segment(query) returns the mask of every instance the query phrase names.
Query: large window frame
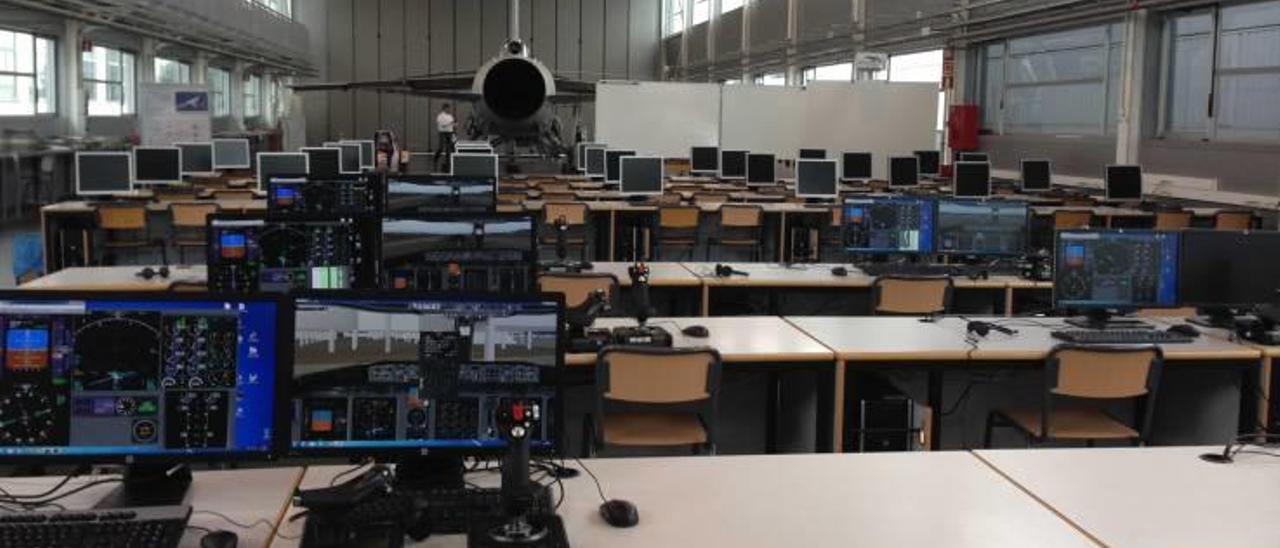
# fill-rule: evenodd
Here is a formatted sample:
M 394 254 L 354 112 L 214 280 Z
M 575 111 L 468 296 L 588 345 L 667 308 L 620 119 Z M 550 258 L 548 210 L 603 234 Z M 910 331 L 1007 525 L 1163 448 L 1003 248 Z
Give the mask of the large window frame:
M 292 0 L 245 0 L 247 3 L 259 5 L 283 17 L 292 19 Z
M 57 47 L 54 39 L 33 33 L 0 28 L 0 117 L 20 117 L 51 116 L 57 114 Z
M 136 94 L 137 82 L 136 55 L 126 50 L 95 45 L 92 50 L 81 52 L 81 68 L 84 87 L 88 102 L 88 115 L 92 117 L 117 117 L 133 115 L 136 111 Z
M 689 7 L 688 0 L 663 0 L 663 36 L 667 37 L 684 32 L 686 25 L 686 15 Z
M 249 74 L 244 77 L 243 88 L 244 110 L 243 114 L 244 118 L 255 118 L 263 116 L 263 88 L 261 75 L 253 74 Z
M 156 83 L 181 84 L 187 84 L 191 83 L 191 64 L 175 59 L 165 58 L 156 56 L 154 59 L 154 73 Z
M 212 116 L 216 118 L 223 117 L 229 117 L 231 113 L 230 103 L 232 90 L 231 83 L 231 71 L 222 68 L 210 66 L 207 71 L 206 77 L 209 87 Z

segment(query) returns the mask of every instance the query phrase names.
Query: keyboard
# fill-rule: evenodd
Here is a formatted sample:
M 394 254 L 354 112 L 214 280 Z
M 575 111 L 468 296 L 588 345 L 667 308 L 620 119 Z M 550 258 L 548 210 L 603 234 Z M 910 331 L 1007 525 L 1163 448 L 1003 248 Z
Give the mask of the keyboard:
M 1181 334 L 1149 329 L 1104 330 L 1067 329 L 1054 331 L 1051 334 L 1054 338 L 1072 343 L 1085 344 L 1176 344 L 1193 342 L 1194 338 Z
M 24 512 L 0 514 L 0 548 L 39 547 L 68 548 L 173 548 L 179 545 L 192 511 L 190 506 L 156 506 L 130 508 L 48 512 Z
M 412 492 L 425 501 L 426 519 L 433 534 L 460 534 L 468 532 L 472 524 L 504 517 L 500 489 L 496 488 L 432 488 L 427 490 Z M 554 512 L 553 503 L 548 489 L 534 486 L 534 495 L 529 513 L 535 515 L 550 514 Z

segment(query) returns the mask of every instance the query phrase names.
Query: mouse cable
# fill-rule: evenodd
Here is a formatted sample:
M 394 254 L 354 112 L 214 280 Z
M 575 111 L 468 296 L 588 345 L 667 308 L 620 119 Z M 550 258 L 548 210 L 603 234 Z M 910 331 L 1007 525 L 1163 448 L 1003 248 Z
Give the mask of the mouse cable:
M 0 502 L 7 501 L 16 501 L 22 499 L 40 499 L 51 495 L 55 493 L 73 479 L 80 476 L 92 468 L 86 465 L 83 465 L 78 467 L 70 473 L 65 476 L 57 483 L 42 493 L 36 494 L 11 494 L 2 487 L 0 487 Z
M 120 478 L 107 478 L 88 482 L 56 495 L 38 500 L 4 500 L 0 501 L 4 503 L 13 504 L 30 509 L 45 506 L 96 486 L 105 484 L 118 483 L 124 481 Z
M 230 517 L 222 513 L 210 510 L 193 510 L 192 515 L 201 514 L 214 516 L 242 530 L 248 530 L 256 528 L 260 525 L 264 525 L 269 528 L 273 528 L 273 523 L 265 518 L 259 518 L 258 520 L 248 524 L 241 523 Z
M 365 467 L 374 463 L 374 459 L 370 458 L 366 458 L 357 464 L 346 470 L 334 476 L 328 485 L 331 487 L 337 484 L 339 480 L 356 472 Z
M 603 502 L 608 502 L 608 499 L 605 495 L 598 477 L 578 458 L 574 457 L 573 459 L 588 475 L 593 481 L 598 494 Z

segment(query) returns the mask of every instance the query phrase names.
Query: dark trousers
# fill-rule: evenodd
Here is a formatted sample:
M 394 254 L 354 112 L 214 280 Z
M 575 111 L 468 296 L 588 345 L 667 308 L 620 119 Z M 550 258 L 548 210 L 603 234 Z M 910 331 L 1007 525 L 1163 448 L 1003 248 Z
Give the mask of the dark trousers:
M 454 152 L 455 148 L 454 132 L 438 132 L 438 142 L 433 161 L 433 165 L 444 171 L 449 171 L 447 161 L 442 169 L 440 159 L 443 154 L 448 161 L 450 155 Z

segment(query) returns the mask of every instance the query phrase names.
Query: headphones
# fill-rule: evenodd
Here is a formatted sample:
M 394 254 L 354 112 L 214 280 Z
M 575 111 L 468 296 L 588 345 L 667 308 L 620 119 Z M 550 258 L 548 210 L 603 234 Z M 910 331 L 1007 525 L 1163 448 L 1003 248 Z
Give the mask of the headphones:
M 737 275 L 748 277 L 749 273 L 737 270 L 726 264 L 717 263 L 714 267 L 715 275 L 719 277 L 729 277 Z
M 1018 331 L 991 322 L 981 321 L 969 321 L 966 326 L 967 333 L 975 334 L 980 337 L 985 337 L 993 331 L 1005 334 L 1011 336 L 1016 335 Z
M 135 276 L 140 277 L 148 281 L 158 277 L 165 279 L 169 278 L 170 272 L 168 266 L 161 266 L 158 270 L 148 266 L 141 270 L 135 273 Z

